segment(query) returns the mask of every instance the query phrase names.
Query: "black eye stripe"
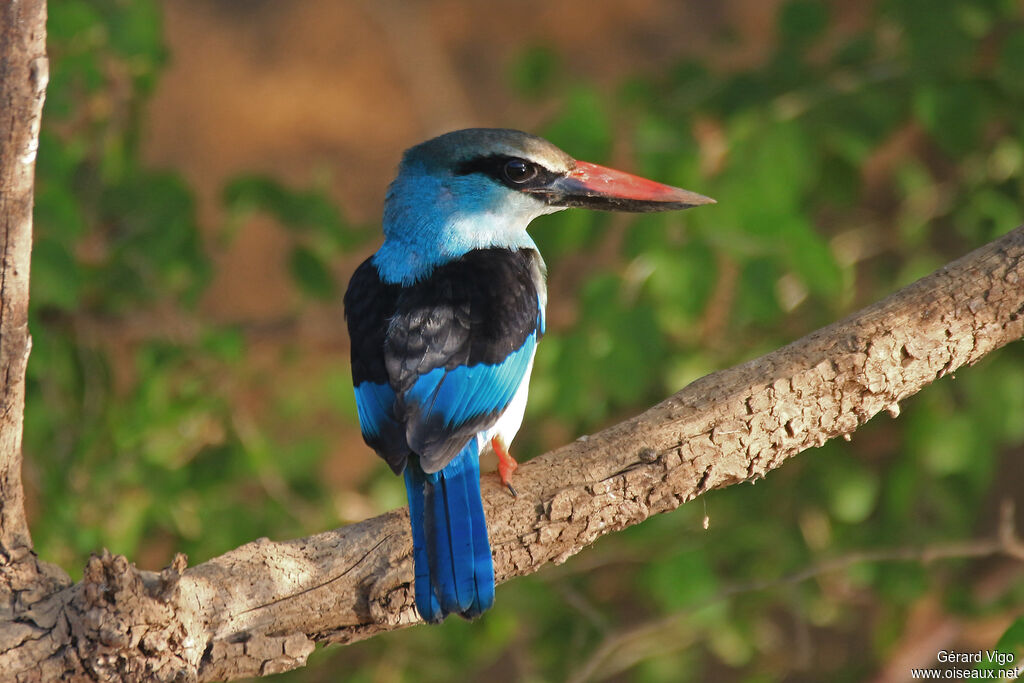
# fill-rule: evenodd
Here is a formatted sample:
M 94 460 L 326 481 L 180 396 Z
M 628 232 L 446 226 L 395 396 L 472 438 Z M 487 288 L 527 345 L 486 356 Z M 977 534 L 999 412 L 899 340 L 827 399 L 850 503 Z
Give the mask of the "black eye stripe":
M 467 175 L 475 173 L 483 174 L 504 185 L 517 190 L 526 190 L 547 185 L 561 175 L 547 169 L 543 166 L 535 162 L 517 157 L 505 155 L 488 155 L 467 160 L 454 169 L 454 175 Z M 517 162 L 524 164 L 526 172 L 519 180 L 515 175 L 510 176 L 508 172 L 510 166 L 514 166 Z

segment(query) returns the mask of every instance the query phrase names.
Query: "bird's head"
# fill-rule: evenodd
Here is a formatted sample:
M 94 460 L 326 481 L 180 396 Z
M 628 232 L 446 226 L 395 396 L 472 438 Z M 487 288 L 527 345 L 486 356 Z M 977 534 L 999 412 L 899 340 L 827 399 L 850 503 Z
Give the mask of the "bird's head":
M 544 139 L 517 130 L 501 129 L 465 129 L 444 134 L 407 150 L 387 196 L 384 217 L 385 244 L 376 262 L 386 279 L 406 282 L 420 278 L 435 266 L 479 248 L 498 247 L 518 248 L 534 246 L 525 229 L 535 217 L 572 207 L 614 211 L 651 212 L 683 209 L 715 202 L 708 197 L 584 161 L 578 161 Z

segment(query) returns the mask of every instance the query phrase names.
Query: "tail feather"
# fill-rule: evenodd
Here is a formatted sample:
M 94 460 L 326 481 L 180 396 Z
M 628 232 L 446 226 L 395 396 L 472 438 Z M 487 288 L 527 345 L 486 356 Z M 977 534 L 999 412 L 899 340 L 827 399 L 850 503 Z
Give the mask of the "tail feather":
M 409 507 L 414 549 L 414 592 L 417 609 L 424 620 L 433 623 L 440 623 L 446 615 L 441 611 L 440 605 L 431 587 L 429 564 L 427 556 L 427 546 L 425 538 L 425 526 L 424 515 L 425 511 L 424 490 L 426 483 L 426 476 L 417 462 L 413 461 L 408 463 L 404 473 Z
M 466 612 L 475 598 L 473 538 L 470 503 L 466 493 L 465 479 L 461 459 L 457 460 L 448 467 L 453 469 L 441 472 L 434 487 L 427 492 L 428 521 L 433 507 L 435 526 L 433 532 L 427 534 L 428 560 L 431 564 L 431 576 L 435 580 L 434 587 L 439 594 L 441 604 L 446 607 L 457 606 L 453 611 Z
M 494 603 L 494 572 L 479 484 L 478 446 L 475 437 L 445 468 L 434 474 L 424 474 L 415 459 L 409 463 L 406 476 L 413 532 L 416 579 L 415 586 L 417 608 L 426 621 L 441 621 L 447 614 L 457 613 L 469 619 L 480 615 Z
M 473 476 L 466 478 L 466 492 L 468 500 L 477 502 L 478 514 L 471 516 L 475 590 L 473 600 L 468 610 L 462 614 L 468 618 L 475 618 L 490 608 L 493 604 L 495 596 L 495 582 L 493 561 L 486 522 L 483 512 L 479 475 L 475 473 Z M 477 457 L 475 469 L 478 473 L 479 466 Z

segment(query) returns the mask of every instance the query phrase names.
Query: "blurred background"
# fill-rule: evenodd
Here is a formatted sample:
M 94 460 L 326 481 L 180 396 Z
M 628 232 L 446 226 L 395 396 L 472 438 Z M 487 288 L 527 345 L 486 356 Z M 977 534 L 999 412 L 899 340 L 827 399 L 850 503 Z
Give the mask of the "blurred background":
M 612 165 L 715 197 L 720 205 L 682 214 L 631 216 L 568 212 L 538 219 L 532 230 L 550 270 L 549 330 L 537 356 L 527 418 L 513 450 L 521 461 L 642 410 L 703 374 L 758 356 L 862 307 L 1022 223 L 1024 188 L 1024 16 L 1016 0 L 658 0 L 489 3 L 379 0 L 50 0 L 51 77 L 39 155 L 24 467 L 37 552 L 79 578 L 88 553 L 106 547 L 154 570 L 182 550 L 193 565 L 263 535 L 282 540 L 332 528 L 405 504 L 403 486 L 359 439 L 340 298 L 352 269 L 378 246 L 382 199 L 403 149 L 440 132 L 469 125 L 516 127 L 545 136 L 578 158 Z M 852 437 L 803 454 L 759 483 L 722 490 L 600 542 L 562 565 L 501 586 L 495 609 L 478 622 L 416 628 L 314 653 L 308 668 L 279 677 L 281 681 L 428 681 L 457 680 L 816 681 L 904 680 L 911 666 L 937 666 L 936 652 L 1000 647 L 1024 659 L 1024 565 L 1001 557 L 975 557 L 959 542 L 993 537 L 1002 500 L 1016 500 L 1018 524 L 1024 528 L 1024 349 L 1018 342 L 908 400 L 899 418 L 877 417 Z M 951 556 L 926 563 L 905 557 L 919 548 Z

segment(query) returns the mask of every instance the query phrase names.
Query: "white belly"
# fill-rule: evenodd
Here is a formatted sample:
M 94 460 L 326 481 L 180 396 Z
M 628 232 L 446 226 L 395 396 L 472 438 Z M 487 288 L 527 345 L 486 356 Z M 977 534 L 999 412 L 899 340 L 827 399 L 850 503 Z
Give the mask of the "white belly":
M 482 453 L 490 448 L 490 440 L 496 436 L 500 436 L 506 447 L 510 446 L 522 423 L 528 396 L 529 380 L 531 375 L 535 352 L 535 349 L 529 361 L 525 374 L 524 379 L 507 408 L 494 425 L 485 432 L 481 432 L 477 435 L 479 451 Z

